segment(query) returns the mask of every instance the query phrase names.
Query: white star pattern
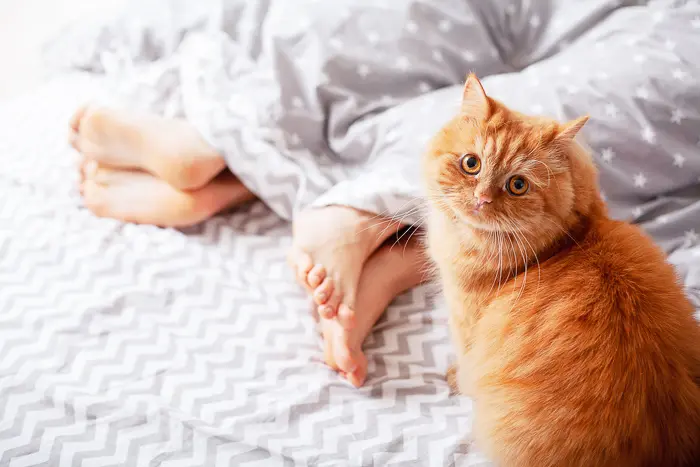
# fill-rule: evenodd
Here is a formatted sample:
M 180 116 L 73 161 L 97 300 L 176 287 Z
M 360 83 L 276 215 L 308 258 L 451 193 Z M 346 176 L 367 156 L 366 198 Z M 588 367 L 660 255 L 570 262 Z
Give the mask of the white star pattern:
M 461 55 L 464 60 L 468 62 L 472 62 L 476 60 L 476 54 L 473 52 L 469 50 L 465 50 L 461 52 Z
M 633 61 L 638 64 L 641 64 L 645 62 L 647 57 L 641 54 L 635 54 L 633 58 Z
M 677 68 L 672 71 L 672 76 L 676 79 L 682 81 L 684 81 L 687 76 L 687 72 L 681 69 Z
M 635 187 L 643 188 L 646 186 L 647 180 L 646 176 L 642 173 L 640 172 L 634 176 L 634 183 Z
M 427 83 L 425 82 L 421 82 L 419 85 L 419 89 L 421 93 L 426 93 L 430 91 L 431 90 L 431 86 Z
M 671 120 L 671 122 L 679 125 L 684 117 L 684 112 L 680 109 L 674 109 L 672 113 Z
M 605 106 L 605 111 L 606 115 L 612 118 L 613 118 L 617 117 L 618 113 L 618 109 L 617 108 L 614 104 L 610 103 Z
M 669 221 L 669 219 L 667 215 L 660 215 L 657 219 L 660 224 L 667 224 Z
M 697 242 L 700 238 L 697 232 L 693 229 L 690 230 L 685 232 L 684 231 L 685 242 L 688 244 L 693 244 Z
M 608 147 L 602 150 L 601 154 L 601 158 L 607 163 L 611 163 L 613 158 L 615 157 L 615 153 L 612 148 Z
M 301 142 L 301 140 L 300 136 L 296 133 L 292 133 L 289 138 L 289 141 L 292 146 L 299 146 Z
M 396 63 L 396 67 L 403 71 L 407 71 L 410 67 L 410 62 L 408 58 L 404 56 L 402 56 L 398 58 Z
M 441 22 L 440 20 L 439 27 L 440 31 L 444 32 L 448 32 L 451 30 L 452 26 L 451 22 L 447 20 L 442 20 Z
M 673 156 L 674 161 L 673 164 L 675 166 L 681 168 L 683 167 L 685 161 L 685 157 L 681 154 L 676 152 Z
M 541 23 L 541 21 L 538 15 L 532 15 L 529 21 L 530 26 L 533 28 L 537 28 Z
M 357 70 L 358 76 L 359 74 L 362 78 L 366 78 L 369 75 L 370 71 L 369 67 L 365 64 L 362 64 L 358 66 Z
M 432 54 L 434 60 L 439 61 L 443 61 L 443 56 L 441 51 L 439 50 L 434 50 Z
M 658 23 L 662 21 L 665 17 L 665 16 L 664 12 L 660 11 L 656 11 L 658 12 L 654 12 L 652 16 L 652 20 L 654 23 Z
M 640 98 L 646 100 L 648 100 L 650 96 L 650 93 L 648 89 L 642 86 L 640 86 L 635 90 L 635 94 Z
M 645 127 L 642 131 L 642 137 L 646 142 L 651 144 L 655 142 L 656 138 L 656 135 L 654 131 L 649 127 Z
M 409 21 L 406 25 L 406 30 L 410 33 L 414 34 L 418 31 L 418 27 L 416 23 L 412 21 Z

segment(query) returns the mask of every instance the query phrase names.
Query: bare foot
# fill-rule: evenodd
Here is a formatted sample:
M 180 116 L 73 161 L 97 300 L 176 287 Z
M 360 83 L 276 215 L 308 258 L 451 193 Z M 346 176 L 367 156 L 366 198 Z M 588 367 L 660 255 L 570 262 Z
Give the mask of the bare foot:
M 228 171 L 224 172 L 204 187 L 194 191 L 180 191 L 164 181 L 142 171 L 125 169 L 117 169 L 100 166 L 95 161 L 87 161 L 81 169 L 84 178 L 80 188 L 86 207 L 99 217 L 107 217 L 133 223 L 157 225 L 163 227 L 183 227 L 196 224 L 212 216 L 225 209 L 252 199 L 253 195 Z
M 183 120 L 165 118 L 155 115 L 124 112 L 97 107 L 86 106 L 79 109 L 73 116 L 70 123 L 71 130 L 70 141 L 74 148 L 83 154 L 85 158 L 93 160 L 104 166 L 126 169 L 139 169 L 150 173 L 180 189 L 194 189 L 202 187 L 225 168 L 225 161 L 216 151 L 205 142 L 191 125 Z
M 298 282 L 310 292 L 318 306 L 319 316 L 328 319 L 338 316 L 343 327 L 349 328 L 353 326 L 355 303 L 358 284 L 363 267 L 370 255 L 392 234 L 396 233 L 401 224 L 394 220 L 379 217 L 375 215 L 344 206 L 329 206 L 302 211 L 295 219 L 293 225 L 293 244 L 289 257 L 289 261 L 296 274 Z
M 320 323 L 324 341 L 324 352 L 326 363 L 344 375 L 353 386 L 359 387 L 364 383 L 367 372 L 367 360 L 362 351 L 362 345 L 375 323 L 396 296 L 422 282 L 425 276 L 426 259 L 422 245 L 414 237 L 405 244 L 383 246 L 372 255 L 365 264 L 359 281 L 356 307 L 355 326 L 350 329 L 344 328 L 338 320 L 321 318 Z

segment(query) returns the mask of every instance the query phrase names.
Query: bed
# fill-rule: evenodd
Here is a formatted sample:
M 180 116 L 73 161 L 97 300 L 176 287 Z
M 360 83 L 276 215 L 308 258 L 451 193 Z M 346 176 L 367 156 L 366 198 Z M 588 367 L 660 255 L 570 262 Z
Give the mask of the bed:
M 469 398 L 450 396 L 444 376 L 452 355 L 443 308 L 433 286 L 421 286 L 395 299 L 364 346 L 370 362 L 365 386 L 357 390 L 323 364 L 321 346 L 307 296 L 296 283 L 284 259 L 290 243 L 290 226 L 281 214 L 260 201 L 214 218 L 197 227 L 180 230 L 132 225 L 95 217 L 83 207 L 76 186 L 75 152 L 67 145 L 67 121 L 78 104 L 105 97 L 105 78 L 89 72 L 63 73 L 30 94 L 0 105 L 0 466 L 273 466 L 310 465 L 325 466 L 454 465 L 475 467 L 491 465 L 470 443 L 472 406 Z M 700 224 L 696 228 L 666 229 L 674 222 L 661 221 L 651 205 L 644 220 L 669 253 L 696 306 L 700 306 Z M 694 197 L 698 189 L 692 187 L 677 196 Z

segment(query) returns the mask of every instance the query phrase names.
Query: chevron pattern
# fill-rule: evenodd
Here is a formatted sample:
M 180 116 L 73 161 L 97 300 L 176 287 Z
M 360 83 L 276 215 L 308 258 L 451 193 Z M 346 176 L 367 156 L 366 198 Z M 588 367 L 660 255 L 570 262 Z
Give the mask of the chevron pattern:
M 450 354 L 444 317 L 434 313 L 428 288 L 417 289 L 396 300 L 367 343 L 371 376 L 364 388 L 356 391 L 321 363 L 320 343 L 306 301 L 283 260 L 290 241 L 288 226 L 260 204 L 185 231 L 140 227 L 97 219 L 82 208 L 75 187 L 75 168 L 65 141 L 66 122 L 75 104 L 100 93 L 94 78 L 76 77 L 51 83 L 39 91 L 0 108 L 0 376 L 0 465 L 12 467 L 45 466 L 284 466 L 487 465 L 485 460 L 459 440 L 470 437 L 470 400 L 451 397 L 443 377 Z

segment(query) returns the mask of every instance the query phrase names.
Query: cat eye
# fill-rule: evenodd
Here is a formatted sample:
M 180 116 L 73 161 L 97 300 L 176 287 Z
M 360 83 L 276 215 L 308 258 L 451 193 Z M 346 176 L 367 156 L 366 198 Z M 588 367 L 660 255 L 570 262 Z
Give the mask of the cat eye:
M 480 172 L 481 166 L 481 162 L 479 158 L 475 155 L 471 154 L 464 154 L 460 160 L 460 168 L 465 174 L 472 175 L 476 175 Z
M 516 196 L 521 196 L 527 193 L 529 189 L 529 182 L 524 178 L 517 175 L 510 178 L 507 183 L 507 190 L 511 195 Z

